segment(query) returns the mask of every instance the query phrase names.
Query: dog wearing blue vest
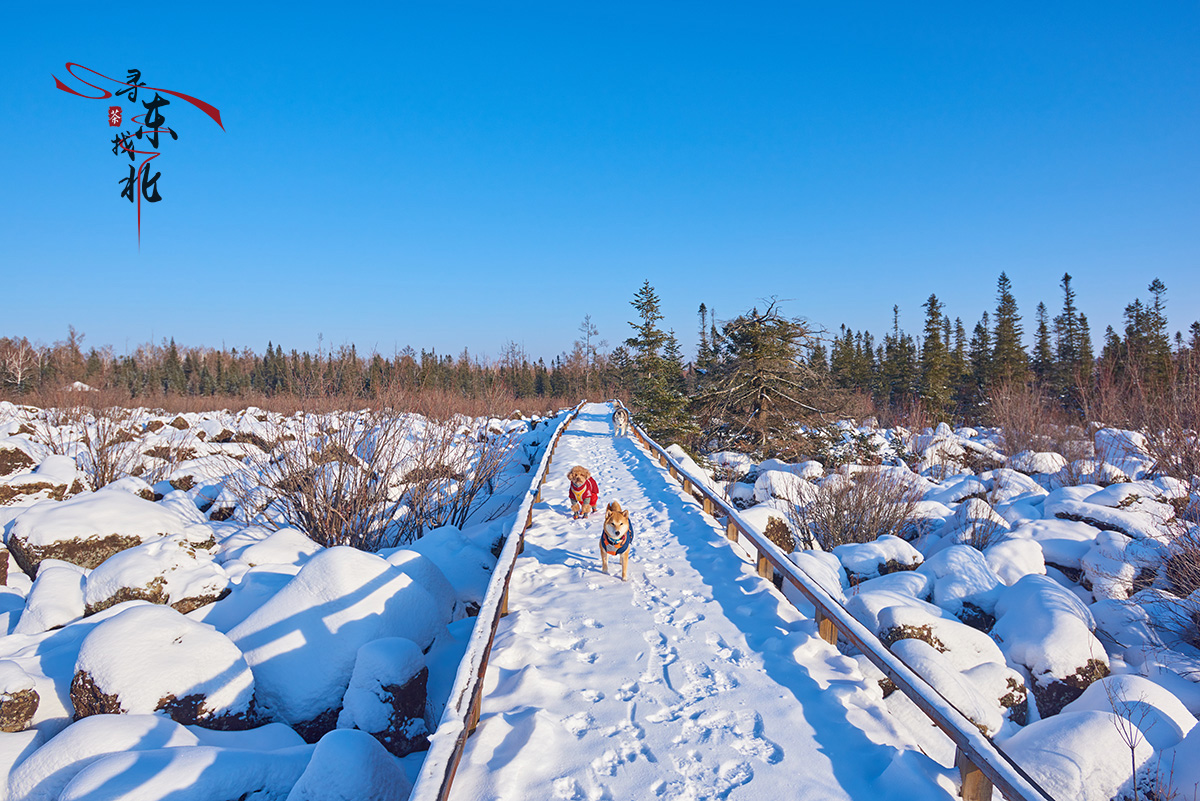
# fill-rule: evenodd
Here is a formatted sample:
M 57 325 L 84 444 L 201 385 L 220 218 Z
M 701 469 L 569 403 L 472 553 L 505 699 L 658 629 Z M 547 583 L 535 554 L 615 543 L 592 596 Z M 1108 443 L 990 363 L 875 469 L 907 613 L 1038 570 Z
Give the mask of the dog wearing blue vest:
M 607 506 L 600 542 L 600 553 L 603 572 L 608 573 L 608 556 L 620 556 L 623 582 L 627 579 L 629 552 L 633 539 L 629 513 L 623 509 L 618 502 L 614 501 Z

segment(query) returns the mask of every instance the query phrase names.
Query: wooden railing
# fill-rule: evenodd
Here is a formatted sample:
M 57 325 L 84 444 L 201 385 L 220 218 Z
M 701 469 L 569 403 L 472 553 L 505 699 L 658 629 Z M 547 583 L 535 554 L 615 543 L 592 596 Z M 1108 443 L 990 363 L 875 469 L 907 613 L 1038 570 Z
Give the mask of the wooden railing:
M 967 801 L 989 801 L 993 786 L 1000 789 L 1008 801 L 1053 801 L 1052 797 L 982 733 L 975 725 L 936 690 L 883 645 L 873 632 L 852 616 L 846 608 L 792 561 L 781 549 L 745 521 L 730 503 L 684 469 L 639 427 L 632 424 L 631 432 L 682 486 L 683 490 L 701 503 L 705 513 L 723 522 L 727 538 L 735 542 L 746 541 L 757 555 L 758 574 L 769 581 L 778 576 L 795 587 L 814 606 L 820 637 L 835 645 L 839 635 L 856 646 L 874 664 L 956 744 L 956 765 L 961 777 L 961 796 Z
M 582 401 L 560 423 L 549 441 L 499 557 L 478 615 L 466 651 L 458 669 L 448 703 L 437 728 L 430 738 L 431 744 L 409 801 L 443 801 L 447 798 L 468 737 L 478 725 L 481 705 L 483 679 L 500 618 L 508 613 L 508 591 L 516 558 L 523 549 L 524 532 L 532 523 L 533 505 L 541 501 L 541 487 L 545 483 L 558 440 L 586 401 Z

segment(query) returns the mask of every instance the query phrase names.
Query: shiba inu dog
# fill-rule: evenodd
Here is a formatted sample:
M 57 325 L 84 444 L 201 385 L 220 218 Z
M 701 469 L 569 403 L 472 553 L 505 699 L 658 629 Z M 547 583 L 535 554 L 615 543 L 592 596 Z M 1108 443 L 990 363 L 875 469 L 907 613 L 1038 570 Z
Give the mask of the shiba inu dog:
M 614 436 L 627 436 L 629 432 L 629 412 L 623 407 L 617 406 L 613 413 Z
M 598 484 L 587 469 L 577 464 L 568 471 L 568 478 L 570 482 L 569 497 L 574 518 L 586 517 L 597 507 L 598 499 Z
M 607 506 L 600 542 L 600 553 L 603 572 L 608 573 L 608 559 L 609 555 L 620 556 L 623 582 L 627 579 L 629 552 L 633 539 L 633 532 L 631 527 L 629 513 L 623 509 L 618 502 L 614 501 Z

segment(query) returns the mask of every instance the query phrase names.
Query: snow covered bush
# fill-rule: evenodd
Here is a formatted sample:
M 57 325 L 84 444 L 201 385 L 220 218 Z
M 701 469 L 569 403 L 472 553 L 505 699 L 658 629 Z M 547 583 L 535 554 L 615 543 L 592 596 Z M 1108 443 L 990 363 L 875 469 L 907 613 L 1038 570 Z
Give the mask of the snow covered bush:
M 799 498 L 790 499 L 789 512 L 794 530 L 798 531 L 804 547 L 830 550 L 841 544 L 870 542 L 882 535 L 902 536 L 908 533 L 921 492 L 905 469 L 873 467 L 849 476 L 840 473 L 829 476 L 818 486 L 815 496 L 808 503 Z
M 414 415 L 363 411 L 298 416 L 272 433 L 279 444 L 274 450 L 251 455 L 252 469 L 234 484 L 244 520 L 273 527 L 294 526 L 324 546 L 345 545 L 372 551 L 413 541 L 429 528 L 445 525 L 460 526 L 477 511 L 483 498 L 497 491 L 508 479 L 507 467 L 514 454 L 514 438 L 505 433 L 477 430 L 458 421 L 430 421 Z

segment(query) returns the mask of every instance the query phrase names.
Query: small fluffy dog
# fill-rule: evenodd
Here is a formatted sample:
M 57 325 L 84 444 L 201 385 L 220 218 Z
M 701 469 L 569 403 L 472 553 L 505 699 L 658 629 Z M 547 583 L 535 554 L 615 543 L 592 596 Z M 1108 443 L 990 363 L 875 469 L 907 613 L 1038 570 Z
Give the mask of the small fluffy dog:
M 613 413 L 614 436 L 627 436 L 629 432 L 629 412 L 623 407 L 617 406 Z
M 569 497 L 574 518 L 586 517 L 597 507 L 598 499 L 598 484 L 587 469 L 577 464 L 568 471 L 568 477 L 570 482 Z
M 608 557 L 619 555 L 621 560 L 622 581 L 626 581 L 628 568 L 629 550 L 633 540 L 633 532 L 631 527 L 629 513 L 623 509 L 617 501 L 608 504 L 602 534 L 600 540 L 600 552 L 603 572 L 608 573 Z

